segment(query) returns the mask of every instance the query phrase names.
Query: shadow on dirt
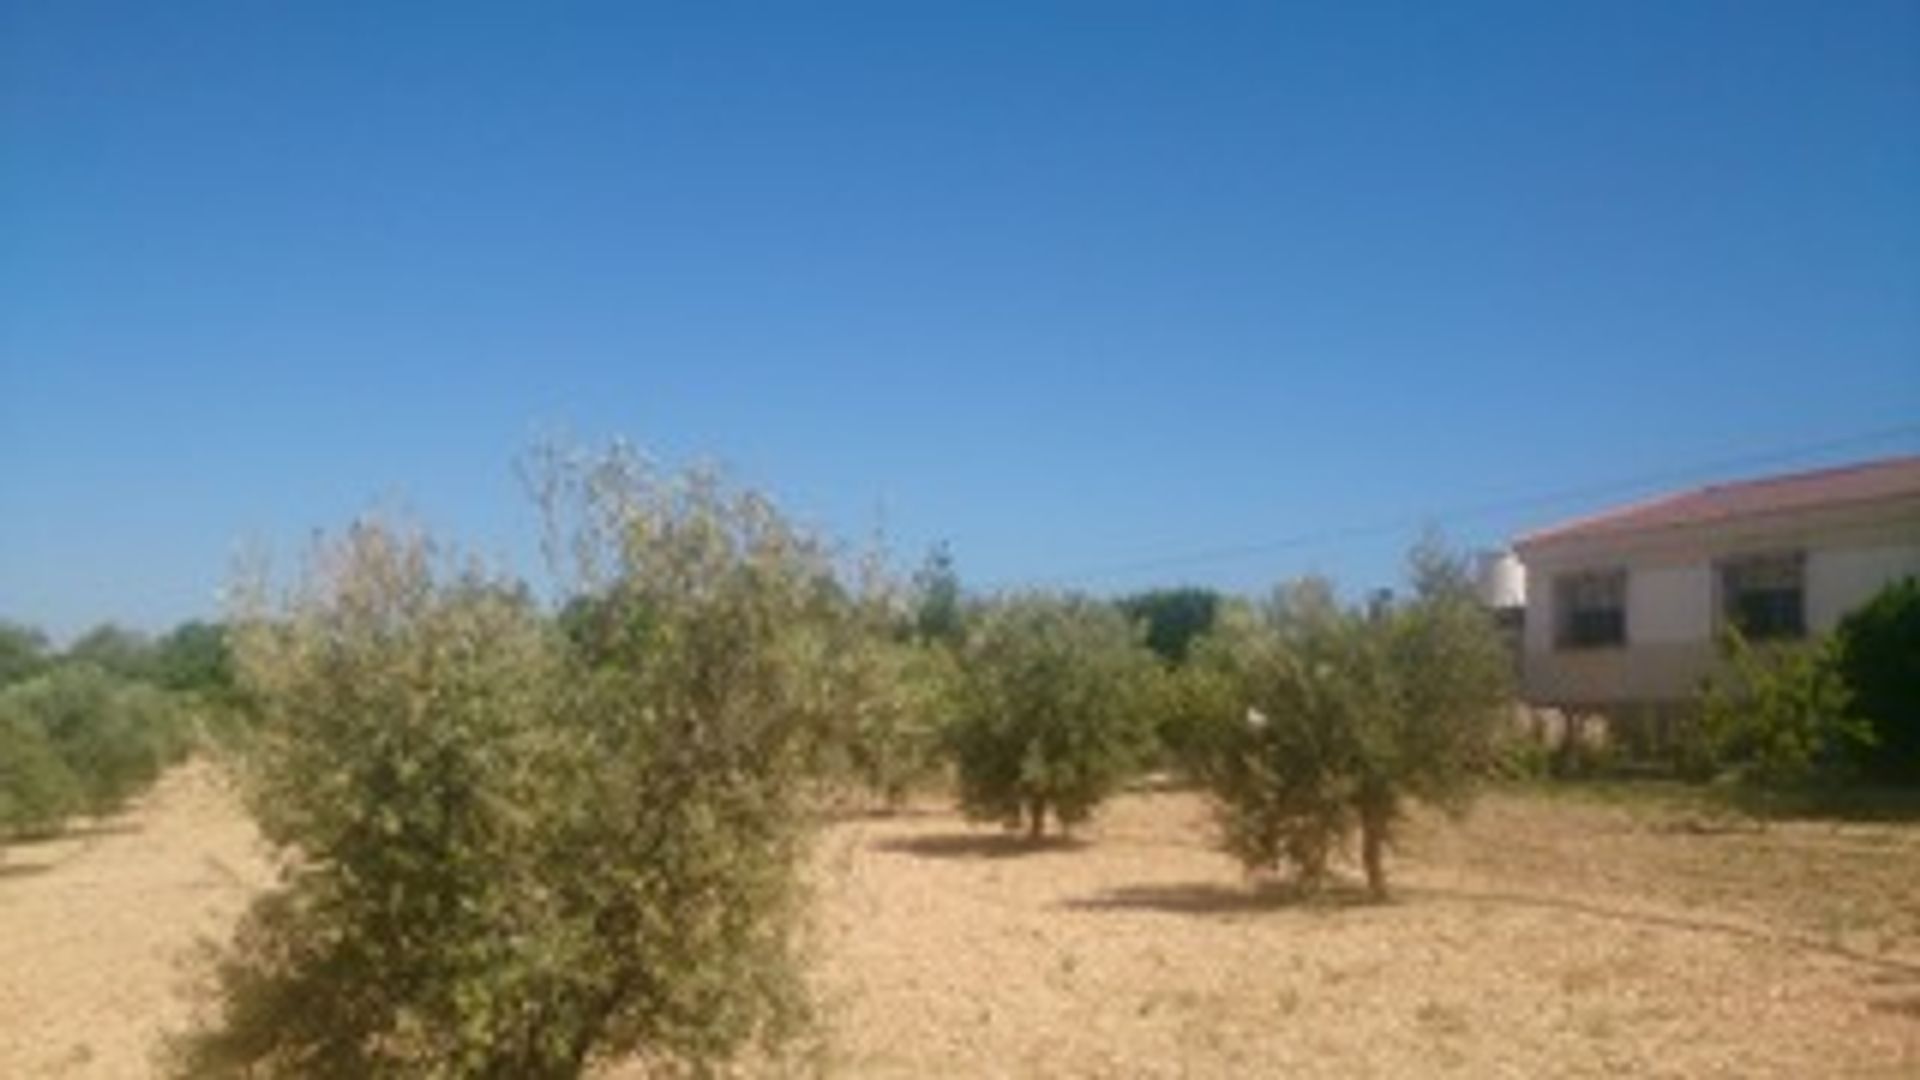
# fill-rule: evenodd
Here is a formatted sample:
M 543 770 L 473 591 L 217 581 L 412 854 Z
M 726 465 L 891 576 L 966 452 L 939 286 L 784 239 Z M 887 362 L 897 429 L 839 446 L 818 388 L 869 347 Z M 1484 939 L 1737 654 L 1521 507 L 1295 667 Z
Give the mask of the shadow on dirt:
M 1920 1023 L 1920 995 L 1890 1000 L 1874 1001 L 1869 1006 L 1875 1011 L 1901 1016 Z
M 12 879 L 33 877 L 47 872 L 52 869 L 52 865 L 41 863 L 18 864 L 0 863 L 0 882 Z
M 1123 886 L 1089 897 L 1066 901 L 1062 906 L 1073 910 L 1145 911 L 1200 916 L 1289 910 L 1307 912 L 1322 912 L 1374 905 L 1368 893 L 1358 886 L 1334 884 L 1309 892 L 1287 883 L 1257 886 L 1238 886 L 1209 882 Z
M 25 848 L 62 841 L 85 840 L 115 836 L 137 834 L 143 831 L 143 823 L 125 818 L 110 818 L 102 820 L 88 820 L 68 823 L 57 829 L 18 834 L 5 841 L 10 847 Z
M 833 805 L 820 808 L 814 812 L 819 821 L 826 824 L 879 823 L 943 817 L 950 813 L 943 807 L 938 807 L 908 804 L 896 807 L 864 805 Z
M 1086 847 L 1086 842 L 1076 838 L 1052 836 L 1036 840 L 1019 833 L 957 833 L 880 839 L 872 845 L 874 850 L 923 858 L 952 859 L 979 858 L 1008 858 L 1074 851 Z

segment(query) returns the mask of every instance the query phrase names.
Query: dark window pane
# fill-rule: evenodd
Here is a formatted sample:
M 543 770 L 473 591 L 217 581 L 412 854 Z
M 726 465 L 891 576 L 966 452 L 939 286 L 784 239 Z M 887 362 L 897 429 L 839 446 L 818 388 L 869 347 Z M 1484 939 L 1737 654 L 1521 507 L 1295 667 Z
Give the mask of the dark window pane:
M 1742 592 L 1734 599 L 1732 617 L 1743 634 L 1755 640 L 1798 637 L 1804 634 L 1802 597 L 1799 589 L 1754 589 Z
M 1624 641 L 1624 613 L 1617 609 L 1584 609 L 1571 612 L 1566 644 L 1577 646 L 1597 646 L 1619 644 Z
M 1580 572 L 1559 576 L 1555 582 L 1557 616 L 1556 641 L 1561 648 L 1576 648 L 1617 646 L 1625 643 L 1625 611 L 1626 573 L 1622 570 Z
M 1759 640 L 1801 637 L 1805 634 L 1803 589 L 1804 557 L 1801 553 L 1777 553 L 1729 560 L 1721 564 L 1722 613 L 1726 621 L 1751 639 Z

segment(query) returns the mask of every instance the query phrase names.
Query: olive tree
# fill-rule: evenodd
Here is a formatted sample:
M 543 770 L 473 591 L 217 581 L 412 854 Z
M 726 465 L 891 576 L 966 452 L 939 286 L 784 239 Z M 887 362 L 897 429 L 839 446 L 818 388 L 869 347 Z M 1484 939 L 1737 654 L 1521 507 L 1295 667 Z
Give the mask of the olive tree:
M 540 993 L 558 1006 L 565 996 L 568 933 L 558 894 L 538 886 L 556 811 L 552 778 L 576 755 L 548 721 L 560 660 L 534 611 L 509 604 L 478 570 L 449 567 L 423 536 L 365 521 L 314 551 L 299 583 L 283 598 L 254 594 L 231 624 L 236 673 L 257 711 L 239 768 L 246 801 L 264 837 L 284 854 L 281 881 L 253 904 L 217 965 L 217 1012 L 178 1048 L 184 1075 L 483 1075 L 504 1063 L 543 1065 L 552 1051 L 526 1003 Z
M 998 600 L 977 614 L 961 652 L 948 737 L 958 770 L 962 808 L 972 817 L 1017 827 L 1024 821 L 1031 837 L 1041 837 L 1049 811 L 1064 829 L 1083 821 L 1141 760 L 1151 741 L 1150 706 L 1158 665 L 1132 624 L 1112 606 L 1084 598 L 1031 594 Z
M 550 547 L 568 595 L 593 596 L 592 616 L 561 626 L 532 605 L 520 583 L 453 564 L 418 535 L 362 524 L 320 551 L 291 595 L 255 606 L 232 624 L 237 675 L 259 718 L 242 767 L 251 807 L 287 865 L 280 883 L 255 904 L 218 964 L 218 1009 L 179 1050 L 187 1075 L 571 1077 L 614 1055 L 704 1070 L 751 1043 L 772 1045 L 796 1031 L 807 1016 L 796 954 L 804 778 L 835 691 L 821 623 L 831 568 L 819 545 L 789 525 L 768 501 L 702 473 L 668 474 L 623 451 L 586 459 L 548 452 L 530 470 L 552 525 Z
M 1208 691 L 1195 700 L 1210 713 L 1202 769 L 1214 795 L 1227 848 L 1252 868 L 1290 863 L 1309 887 L 1324 878 L 1330 856 L 1357 830 L 1369 888 L 1377 898 L 1387 894 L 1385 855 L 1410 798 L 1456 811 L 1464 808 L 1488 757 L 1508 692 L 1509 664 L 1489 616 L 1475 604 L 1464 564 L 1427 543 L 1413 553 L 1413 599 L 1364 611 L 1341 605 L 1326 582 L 1310 580 L 1280 589 L 1257 613 L 1233 613 L 1195 658 Z

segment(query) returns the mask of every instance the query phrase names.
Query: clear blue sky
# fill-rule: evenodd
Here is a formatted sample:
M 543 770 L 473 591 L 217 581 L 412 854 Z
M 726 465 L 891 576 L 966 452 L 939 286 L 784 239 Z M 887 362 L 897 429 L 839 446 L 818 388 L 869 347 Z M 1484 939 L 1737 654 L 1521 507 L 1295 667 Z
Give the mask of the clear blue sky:
M 534 518 L 511 473 L 513 456 L 543 429 L 629 438 L 670 458 L 717 458 L 816 525 L 857 540 L 883 518 L 907 561 L 946 537 L 972 584 L 1066 580 L 1102 590 L 1184 580 L 1244 589 L 1313 569 L 1360 587 L 1391 579 L 1412 524 L 1338 537 L 1325 531 L 1439 515 L 1458 540 L 1480 544 L 1653 485 L 1920 449 L 1920 98 L 1920 3 L 1122 4 L 116 4 L 0 1 L 0 613 L 66 634 L 107 617 L 150 628 L 209 612 L 238 542 L 296 552 L 303 537 L 385 499 L 485 554 L 531 560 Z

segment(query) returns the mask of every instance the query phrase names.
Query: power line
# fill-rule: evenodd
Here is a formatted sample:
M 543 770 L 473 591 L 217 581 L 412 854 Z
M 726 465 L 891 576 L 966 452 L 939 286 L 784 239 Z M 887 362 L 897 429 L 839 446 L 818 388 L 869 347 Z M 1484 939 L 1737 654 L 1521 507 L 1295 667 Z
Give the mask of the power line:
M 1705 475 L 1786 463 L 1804 458 L 1920 434 L 1920 424 L 1905 424 L 1816 442 L 1700 462 L 1694 464 L 1574 487 L 1371 522 L 1325 527 L 1268 540 L 1104 564 L 1017 582 L 1001 582 L 989 588 L 1002 588 L 1020 584 L 1068 584 L 1247 558 L 1253 556 L 1401 532 L 1428 524 L 1439 525 L 1665 485 L 1695 481 Z

